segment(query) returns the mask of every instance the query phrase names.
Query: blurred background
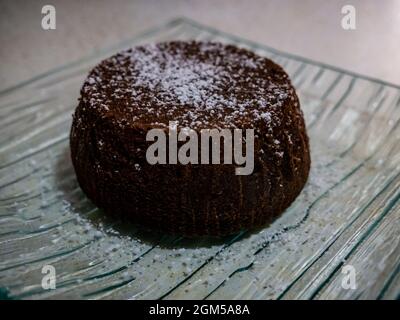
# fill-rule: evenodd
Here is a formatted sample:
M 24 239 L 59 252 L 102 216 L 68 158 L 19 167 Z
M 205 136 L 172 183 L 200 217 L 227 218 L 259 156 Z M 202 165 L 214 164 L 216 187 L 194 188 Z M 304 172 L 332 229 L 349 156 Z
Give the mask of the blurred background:
M 186 16 L 199 22 L 219 29 L 278 49 L 400 85 L 400 0 L 333 0 L 329 1 L 311 0 L 254 0 L 248 1 L 226 0 L 172 0 L 166 1 L 144 0 L 117 0 L 113 1 L 97 0 L 48 0 L 8 1 L 0 0 L 0 90 L 62 64 L 76 60 L 100 48 L 106 47 L 177 17 Z M 56 9 L 56 30 L 43 30 L 41 26 L 42 15 L 41 10 L 45 4 L 52 4 Z M 344 30 L 341 25 L 343 5 L 353 5 L 356 10 L 356 30 Z

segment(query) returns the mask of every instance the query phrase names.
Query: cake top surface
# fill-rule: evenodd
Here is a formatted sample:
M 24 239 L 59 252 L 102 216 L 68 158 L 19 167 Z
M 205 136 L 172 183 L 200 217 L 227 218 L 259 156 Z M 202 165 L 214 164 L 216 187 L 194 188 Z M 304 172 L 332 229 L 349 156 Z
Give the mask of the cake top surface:
M 294 100 L 295 93 L 288 76 L 282 68 L 268 59 L 257 55 L 247 50 L 219 43 L 174 41 L 140 46 L 123 51 L 103 61 L 91 71 L 81 90 L 81 98 L 85 105 L 99 112 L 103 116 L 111 117 L 121 126 L 149 125 L 155 127 L 166 127 L 170 121 L 177 121 L 179 126 L 196 129 L 207 128 L 252 128 L 261 121 L 270 125 L 280 121 L 285 104 L 288 99 Z

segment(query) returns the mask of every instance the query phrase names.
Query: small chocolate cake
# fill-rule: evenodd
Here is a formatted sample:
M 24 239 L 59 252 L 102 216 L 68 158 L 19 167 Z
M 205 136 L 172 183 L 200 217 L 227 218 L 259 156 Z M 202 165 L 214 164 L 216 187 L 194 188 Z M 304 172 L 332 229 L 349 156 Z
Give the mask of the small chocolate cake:
M 81 96 L 73 118 L 70 140 L 71 154 L 79 184 L 88 197 L 99 207 L 112 214 L 151 229 L 188 236 L 207 235 L 224 235 L 268 224 L 281 213 L 294 201 L 306 182 L 310 167 L 309 145 L 304 121 L 298 98 L 288 76 L 282 68 L 270 60 L 245 49 L 219 43 L 175 41 L 164 43 L 140 46 L 119 53 L 103 61 L 90 72 L 81 90 Z M 236 174 L 237 163 L 208 164 L 192 163 L 149 163 L 146 153 L 152 142 L 145 140 L 150 129 L 170 131 L 169 122 L 175 122 L 178 128 L 189 128 L 200 134 L 202 129 L 254 129 L 254 168 L 249 175 Z

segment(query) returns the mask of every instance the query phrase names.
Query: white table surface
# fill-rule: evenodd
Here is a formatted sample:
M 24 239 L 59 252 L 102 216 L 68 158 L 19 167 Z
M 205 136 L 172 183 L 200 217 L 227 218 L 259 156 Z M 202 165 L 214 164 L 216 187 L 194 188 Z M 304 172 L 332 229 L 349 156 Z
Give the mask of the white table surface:
M 202 23 L 272 47 L 396 84 L 400 84 L 400 0 L 327 1 L 279 0 L 264 1 L 260 0 L 246 1 L 221 0 L 207 1 L 181 1 L 177 0 L 163 1 L 142 0 L 132 1 L 81 1 L 40 0 L 36 1 L 0 1 L 0 89 L 3 89 L 62 64 L 75 60 L 90 53 L 94 50 L 107 46 L 140 33 L 154 26 L 180 16 L 185 16 Z M 357 30 L 346 31 L 341 26 L 341 7 L 346 4 L 352 4 L 356 7 Z M 57 29 L 44 31 L 41 26 L 41 7 L 46 4 L 52 4 L 56 7 Z

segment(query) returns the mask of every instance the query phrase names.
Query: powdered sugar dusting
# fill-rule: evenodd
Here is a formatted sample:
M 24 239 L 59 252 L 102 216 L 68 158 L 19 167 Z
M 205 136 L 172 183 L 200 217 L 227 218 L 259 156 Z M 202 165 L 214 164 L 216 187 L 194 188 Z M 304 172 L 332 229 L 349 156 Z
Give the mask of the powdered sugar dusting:
M 274 115 L 283 105 L 294 92 L 285 72 L 271 62 L 248 51 L 217 43 L 183 42 L 166 43 L 145 45 L 124 51 L 104 61 L 91 72 L 83 88 L 83 99 L 90 97 L 89 104 L 93 108 L 118 114 L 118 121 L 123 125 L 138 122 L 153 125 L 167 125 L 169 121 L 178 121 L 179 125 L 193 128 L 208 127 L 252 127 L 256 121 L 261 121 L 270 124 L 279 119 L 274 119 Z

